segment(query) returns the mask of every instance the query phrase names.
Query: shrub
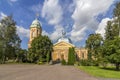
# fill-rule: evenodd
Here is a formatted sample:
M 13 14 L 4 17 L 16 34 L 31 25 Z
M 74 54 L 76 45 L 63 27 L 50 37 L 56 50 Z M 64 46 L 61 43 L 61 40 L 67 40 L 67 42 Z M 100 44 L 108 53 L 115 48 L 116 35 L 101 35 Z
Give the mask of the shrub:
M 79 65 L 86 66 L 99 66 L 98 63 L 100 62 L 93 60 L 84 60 L 82 58 L 79 62 Z
M 38 63 L 39 65 L 43 64 L 43 62 L 39 61 Z
M 66 62 L 63 58 L 61 62 L 63 64 L 61 65 L 66 65 Z
M 80 60 L 79 65 L 86 66 L 91 66 L 92 65 L 90 61 L 86 60 Z

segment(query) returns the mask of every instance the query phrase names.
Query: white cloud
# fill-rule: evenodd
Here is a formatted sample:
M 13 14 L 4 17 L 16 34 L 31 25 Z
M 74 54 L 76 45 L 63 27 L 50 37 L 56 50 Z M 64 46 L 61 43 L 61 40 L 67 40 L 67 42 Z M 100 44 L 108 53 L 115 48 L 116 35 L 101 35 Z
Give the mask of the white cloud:
M 49 33 L 44 30 L 42 31 L 42 35 L 46 35 L 49 36 Z
M 53 41 L 57 39 L 61 36 L 61 31 L 63 30 L 63 26 L 61 26 L 61 22 L 63 18 L 63 11 L 61 5 L 59 4 L 59 0 L 45 0 L 42 10 L 42 17 L 46 19 L 48 23 L 49 24 L 54 26 L 54 31 L 52 33 L 48 33 L 45 31 L 44 30 L 43 34 L 47 34 Z
M 30 34 L 29 29 L 25 29 L 25 28 L 21 26 L 17 26 L 17 33 L 20 37 L 21 39 L 24 38 L 29 38 L 29 32 Z
M 58 39 L 62 34 L 63 27 L 59 25 L 57 25 L 56 24 L 55 29 L 52 33 L 45 32 L 47 31 L 42 31 L 42 35 L 46 35 L 50 37 L 50 39 L 54 41 Z
M 83 27 L 80 31 L 72 30 L 71 33 L 71 39 L 75 42 L 76 42 L 83 39 L 86 34 L 85 32 L 86 28 L 87 27 Z M 84 33 L 84 34 L 83 35 L 83 33 Z
M 53 41 L 59 38 L 61 35 L 63 28 L 61 25 L 57 25 L 56 24 L 55 29 L 50 35 L 50 37 Z
M 99 23 L 98 29 L 94 32 L 101 34 L 102 36 L 103 38 L 105 34 L 105 28 L 107 24 L 108 21 L 113 20 L 109 18 L 105 18 L 100 22 L 102 23 Z
M 7 16 L 7 15 L 2 12 L 0 12 L 0 20 Z
M 30 7 L 30 10 L 34 11 L 36 14 L 39 13 L 41 13 L 42 5 L 40 3 L 36 5 L 32 5 L 34 6 Z
M 71 33 L 71 37 L 73 41 L 79 41 L 83 39 L 84 39 L 85 35 L 86 35 L 86 31 L 89 30 L 95 31 L 96 30 L 99 23 L 97 22 L 96 17 L 97 16 L 100 14 L 104 14 L 109 8 L 113 2 L 115 0 L 108 0 L 110 1 L 106 0 L 98 0 L 100 1 L 94 0 L 72 0 L 74 1 L 75 9 L 72 15 L 73 16 L 71 16 L 74 21 L 74 23 Z
M 18 1 L 19 0 L 7 0 L 8 4 L 11 4 L 9 5 L 14 6 L 12 5 Z
M 62 18 L 63 12 L 61 6 L 59 4 L 59 0 L 45 0 L 42 10 L 42 17 L 46 19 L 47 20 L 49 24 L 55 25 L 60 23 L 63 17 Z
M 17 2 L 19 0 L 8 0 L 12 2 Z
M 88 34 L 87 31 L 93 31 L 95 32 L 98 28 L 98 24 L 100 28 L 99 21 L 98 23 L 97 19 L 96 19 L 99 14 L 105 14 L 106 12 L 112 4 L 113 4 L 114 0 L 99 0 L 101 1 L 93 0 L 73 0 L 73 3 L 68 6 L 68 8 L 70 11 L 70 13 L 74 13 L 71 16 L 72 20 L 73 18 L 74 23 L 72 27 L 72 29 L 69 34 L 71 39 L 72 39 L 73 42 L 77 42 L 82 40 L 85 39 L 86 35 Z M 45 0 L 43 5 L 42 12 L 42 17 L 46 19 L 48 23 L 49 24 L 54 26 L 54 31 L 50 33 L 48 33 L 45 31 L 42 33 L 47 35 L 53 40 L 54 40 L 58 39 L 61 35 L 61 31 L 64 29 L 61 23 L 64 18 L 63 15 L 63 9 L 59 3 L 59 0 Z M 65 12 L 67 11 L 64 11 Z

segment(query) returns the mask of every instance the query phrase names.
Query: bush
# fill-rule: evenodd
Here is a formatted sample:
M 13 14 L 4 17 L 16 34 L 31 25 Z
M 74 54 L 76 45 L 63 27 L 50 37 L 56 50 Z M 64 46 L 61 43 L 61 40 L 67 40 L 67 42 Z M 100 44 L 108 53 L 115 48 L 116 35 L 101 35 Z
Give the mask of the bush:
M 63 58 L 61 62 L 63 64 L 61 65 L 66 65 L 66 62 Z
M 75 66 L 80 66 L 79 62 L 77 60 L 74 65 Z
M 43 64 L 43 62 L 39 61 L 38 63 L 39 65 Z
M 38 61 L 35 63 L 40 64 L 44 64 L 42 63 L 46 62 L 46 59 L 40 56 Z
M 90 66 L 90 62 L 87 60 L 80 60 L 79 65 L 86 66 Z
M 79 63 L 79 65 L 86 66 L 98 66 L 98 63 L 100 62 L 93 60 L 80 60 Z

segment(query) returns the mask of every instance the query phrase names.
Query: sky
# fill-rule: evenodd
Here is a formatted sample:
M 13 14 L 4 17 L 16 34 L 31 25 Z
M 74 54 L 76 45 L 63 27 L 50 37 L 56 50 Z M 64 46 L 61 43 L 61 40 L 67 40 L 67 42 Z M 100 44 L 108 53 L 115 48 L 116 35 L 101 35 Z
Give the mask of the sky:
M 85 46 L 85 42 L 90 34 L 97 33 L 101 34 L 104 38 L 105 28 L 107 21 L 112 20 L 113 16 L 113 10 L 115 7 L 116 2 L 120 2 L 120 0 L 0 0 L 0 20 L 4 17 L 10 15 L 12 15 L 17 27 L 17 32 L 20 37 L 22 41 L 21 46 L 21 48 L 26 49 L 28 48 L 29 34 L 30 30 L 30 26 L 32 22 L 36 17 L 36 14 L 39 14 L 39 18 L 38 18 L 41 24 L 42 28 L 42 35 L 47 35 L 52 41 L 54 44 L 61 36 L 62 31 L 63 29 L 66 33 L 66 36 L 70 38 L 75 46 L 79 47 L 83 47 Z

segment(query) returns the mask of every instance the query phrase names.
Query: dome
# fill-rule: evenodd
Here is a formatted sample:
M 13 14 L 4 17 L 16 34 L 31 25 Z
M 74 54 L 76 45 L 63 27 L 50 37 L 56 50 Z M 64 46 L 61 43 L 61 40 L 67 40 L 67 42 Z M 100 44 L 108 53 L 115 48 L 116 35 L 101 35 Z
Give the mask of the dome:
M 38 19 L 35 19 L 32 23 L 30 27 L 33 28 L 34 27 L 41 28 L 41 25 Z
M 71 39 L 66 37 L 66 32 L 62 31 L 62 37 L 58 39 L 58 42 L 65 41 L 63 42 L 71 43 L 72 45 L 72 43 Z
M 73 44 L 72 43 L 72 42 L 70 38 L 64 37 L 62 37 L 58 39 L 58 42 L 64 41 L 65 42 Z

